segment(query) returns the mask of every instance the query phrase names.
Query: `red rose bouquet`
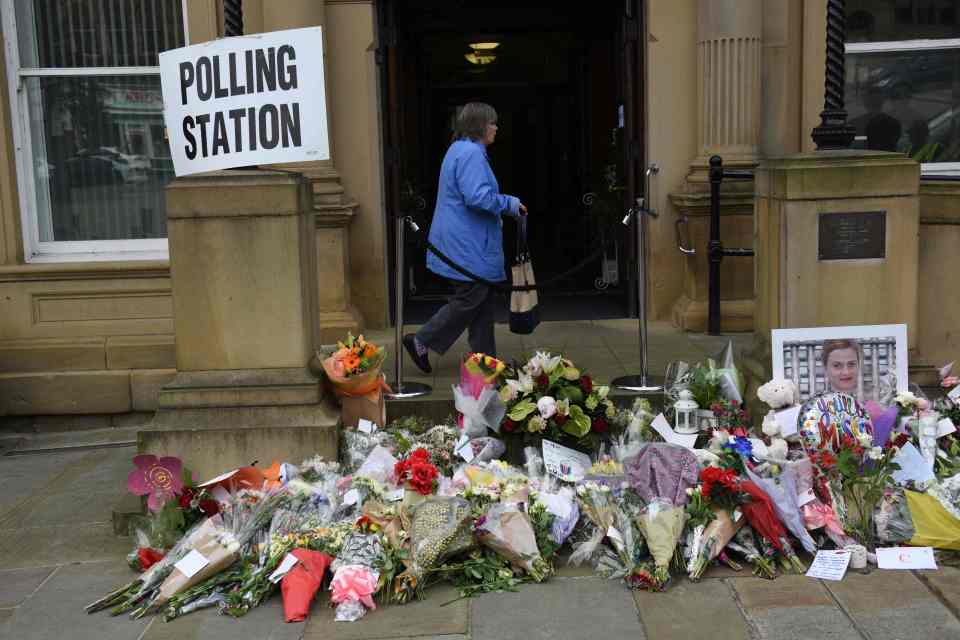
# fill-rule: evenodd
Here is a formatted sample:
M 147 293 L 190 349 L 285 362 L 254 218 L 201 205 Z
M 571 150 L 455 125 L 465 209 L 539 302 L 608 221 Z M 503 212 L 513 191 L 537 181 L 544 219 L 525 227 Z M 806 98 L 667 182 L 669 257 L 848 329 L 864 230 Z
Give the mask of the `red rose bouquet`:
M 420 448 L 411 453 L 408 457 L 397 462 L 394 469 L 397 484 L 405 484 L 418 493 L 425 496 L 432 494 L 436 488 L 439 472 L 436 466 L 431 463 L 429 453 L 426 449 Z

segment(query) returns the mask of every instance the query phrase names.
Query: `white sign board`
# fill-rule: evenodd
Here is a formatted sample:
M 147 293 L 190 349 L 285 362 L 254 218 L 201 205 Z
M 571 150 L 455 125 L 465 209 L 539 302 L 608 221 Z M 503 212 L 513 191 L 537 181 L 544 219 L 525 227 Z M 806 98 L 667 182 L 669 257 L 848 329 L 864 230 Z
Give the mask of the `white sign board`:
M 321 27 L 306 28 L 227 38 L 162 52 L 159 56 L 165 121 L 176 176 L 234 167 L 329 159 Z

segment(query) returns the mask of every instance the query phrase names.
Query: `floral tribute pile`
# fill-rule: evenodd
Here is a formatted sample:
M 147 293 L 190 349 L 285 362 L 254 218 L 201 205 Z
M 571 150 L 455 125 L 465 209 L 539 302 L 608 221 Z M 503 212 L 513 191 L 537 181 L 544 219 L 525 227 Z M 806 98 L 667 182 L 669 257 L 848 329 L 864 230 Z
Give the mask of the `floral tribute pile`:
M 234 470 L 199 485 L 178 459 L 137 456 L 129 480 L 130 492 L 148 497 L 149 514 L 136 524 L 135 578 L 86 607 L 134 617 L 157 614 L 169 620 L 209 606 L 226 615 L 241 616 L 280 591 L 286 621 L 303 620 L 313 606 L 333 606 L 337 621 L 355 621 L 380 605 L 405 603 L 424 596 L 431 584 L 450 581 L 464 597 L 550 579 L 559 563 L 589 565 L 596 573 L 633 589 L 662 591 L 682 577 L 696 581 L 718 563 L 767 578 L 804 571 L 811 555 L 822 549 L 865 547 L 868 558 L 877 547 L 908 544 L 960 551 L 960 439 L 953 425 L 960 423 L 959 379 L 942 371 L 945 397 L 933 401 L 905 392 L 883 404 L 860 405 L 850 396 L 823 396 L 800 407 L 796 424 L 783 423 L 781 410 L 798 404 L 790 381 L 773 380 L 757 391 L 771 411 L 755 426 L 744 405 L 743 387 L 733 362 L 676 367 L 666 393 L 670 399 L 686 389 L 706 411 L 696 440 L 676 445 L 678 418 L 670 410 L 656 417 L 647 399 L 619 409 L 602 386 L 564 357 L 541 352 L 520 366 L 475 353 L 464 360 L 456 404 L 460 414 L 439 425 L 413 416 L 380 428 L 343 430 L 339 460 L 310 459 Z M 518 439 L 521 454 L 508 462 L 504 440 Z M 347 359 L 363 343 L 344 344 Z

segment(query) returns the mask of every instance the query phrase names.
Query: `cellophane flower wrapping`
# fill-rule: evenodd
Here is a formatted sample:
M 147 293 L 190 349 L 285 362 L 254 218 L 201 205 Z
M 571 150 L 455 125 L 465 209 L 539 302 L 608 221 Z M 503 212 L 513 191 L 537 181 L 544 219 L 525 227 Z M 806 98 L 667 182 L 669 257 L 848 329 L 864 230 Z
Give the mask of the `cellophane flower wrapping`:
M 153 607 L 160 607 L 175 595 L 207 579 L 233 564 L 239 556 L 241 542 L 233 531 L 228 530 L 217 517 L 207 519 L 208 526 L 195 536 L 188 552 L 197 551 L 208 563 L 201 569 L 192 575 L 187 575 L 175 566 L 161 585 L 152 603 Z
M 648 547 L 655 563 L 655 570 L 656 588 L 663 588 L 669 580 L 669 567 L 686 521 L 686 513 L 683 507 L 674 505 L 671 499 L 661 498 L 654 498 L 640 513 L 636 520 L 638 528 L 645 538 Z
M 916 531 L 907 501 L 902 489 L 897 488 L 886 491 L 877 508 L 875 518 L 878 540 L 890 544 L 898 544 L 906 542 L 913 538 Z
M 410 549 L 407 570 L 399 576 L 398 599 L 405 602 L 420 591 L 428 572 L 443 563 L 446 559 L 475 548 L 476 544 L 473 528 L 471 505 L 467 500 L 457 497 L 431 497 L 417 505 L 413 511 L 410 532 Z
M 338 605 L 336 619 L 340 621 L 354 621 L 364 614 L 366 609 L 358 617 L 359 609 L 354 605 L 358 600 L 368 609 L 376 608 L 371 597 L 378 591 L 379 573 L 375 568 L 384 556 L 383 542 L 378 534 L 357 532 L 348 536 L 339 554 L 332 564 L 331 569 L 334 573 L 331 585 L 331 601 Z
M 337 371 L 335 358 L 331 356 L 323 360 L 323 368 L 334 389 L 335 393 L 340 396 L 363 396 L 374 392 L 383 387 L 384 383 L 383 376 L 381 369 L 382 363 L 363 373 L 347 377 Z
M 740 517 L 736 522 L 731 513 L 725 509 L 714 507 L 715 519 L 708 523 L 704 529 L 699 545 L 695 545 L 689 567 L 689 577 L 694 580 L 699 579 L 710 564 L 724 549 L 733 538 L 739 529 L 745 524 L 746 520 Z
M 503 362 L 484 354 L 471 353 L 461 361 L 460 374 L 460 383 L 453 388 L 456 409 L 459 413 L 458 424 L 464 434 L 472 438 L 484 437 L 489 429 L 498 433 L 506 411 L 506 406 L 498 394 L 495 383 L 497 378 L 506 366 Z
M 626 477 L 632 489 L 642 498 L 648 502 L 658 499 L 670 501 L 672 505 L 681 506 L 686 505 L 688 498 L 686 490 L 698 484 L 699 465 L 696 455 L 684 447 L 663 443 L 649 443 L 636 455 L 623 462 Z
M 486 436 L 489 429 L 499 434 L 500 426 L 506 412 L 506 406 L 493 386 L 489 385 L 482 389 L 476 398 L 459 387 L 453 387 L 455 407 L 462 417 L 462 429 L 464 434 L 471 438 Z
M 578 524 L 580 517 L 580 512 L 574 491 L 570 487 L 559 482 L 557 478 L 546 473 L 540 452 L 534 447 L 528 447 L 524 449 L 525 459 L 525 466 L 529 485 L 535 497 L 535 501 L 543 505 L 546 510 L 553 516 L 550 535 L 551 540 L 559 546 L 565 542 Z
M 797 539 L 808 553 L 815 554 L 817 546 L 806 528 L 798 501 L 798 492 L 797 471 L 793 465 L 788 464 L 782 466 L 780 475 L 775 478 L 764 478 L 755 473 L 748 466 L 746 470 L 749 478 L 761 488 L 769 497 L 777 517 Z
M 500 458 L 506 450 L 505 444 L 499 439 L 492 437 L 477 437 L 470 440 L 464 447 L 470 447 L 472 455 L 471 462 L 488 462 Z
M 786 530 L 777 515 L 772 500 L 760 486 L 749 480 L 741 480 L 738 489 L 750 497 L 741 505 L 741 509 L 751 526 L 763 539 L 786 557 L 798 572 L 804 572 L 805 568 L 797 557 L 787 536 Z
M 320 552 L 303 549 L 295 549 L 291 552 L 298 560 L 297 564 L 281 579 L 281 587 L 285 622 L 297 622 L 305 620 L 309 614 L 312 602 L 323 581 L 324 576 L 332 560 L 330 556 Z
M 577 486 L 577 497 L 580 510 L 593 528 L 588 538 L 576 544 L 568 560 L 571 565 L 578 566 L 589 560 L 594 559 L 608 530 L 613 524 L 614 516 L 613 511 L 614 503 L 610 488 L 605 485 L 599 485 L 595 483 L 584 483 Z
M 517 569 L 524 571 L 535 581 L 542 582 L 550 573 L 550 567 L 542 558 L 537 545 L 536 536 L 527 514 L 514 503 L 498 503 L 491 506 L 486 512 L 481 524 L 477 527 L 477 535 L 480 543 L 489 548 L 508 561 Z

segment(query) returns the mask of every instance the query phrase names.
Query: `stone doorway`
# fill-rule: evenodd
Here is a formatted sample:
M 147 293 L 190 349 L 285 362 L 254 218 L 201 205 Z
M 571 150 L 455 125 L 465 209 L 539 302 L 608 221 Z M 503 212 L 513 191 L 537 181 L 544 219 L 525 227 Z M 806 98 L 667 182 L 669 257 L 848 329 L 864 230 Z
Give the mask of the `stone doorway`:
M 496 144 L 490 148 L 491 162 L 503 192 L 520 196 L 531 210 L 530 246 L 539 281 L 569 270 L 603 244 L 605 254 L 540 297 L 545 318 L 561 320 L 614 318 L 628 315 L 633 305 L 633 248 L 629 229 L 619 224 L 637 183 L 628 174 L 639 161 L 638 95 L 638 56 L 628 64 L 625 49 L 636 52 L 637 23 L 640 2 L 605 1 L 593 3 L 588 12 L 578 5 L 562 7 L 550 2 L 390 1 L 378 3 L 386 168 L 387 215 L 392 219 L 398 212 L 414 216 L 425 235 L 432 217 L 439 168 L 450 139 L 450 124 L 458 106 L 470 101 L 488 102 L 498 110 L 500 129 Z M 448 296 L 447 284 L 426 270 L 423 250 L 408 242 L 405 275 L 406 319 L 411 322 L 424 321 Z M 504 246 L 508 264 L 514 252 L 515 228 L 509 221 L 504 225 Z

